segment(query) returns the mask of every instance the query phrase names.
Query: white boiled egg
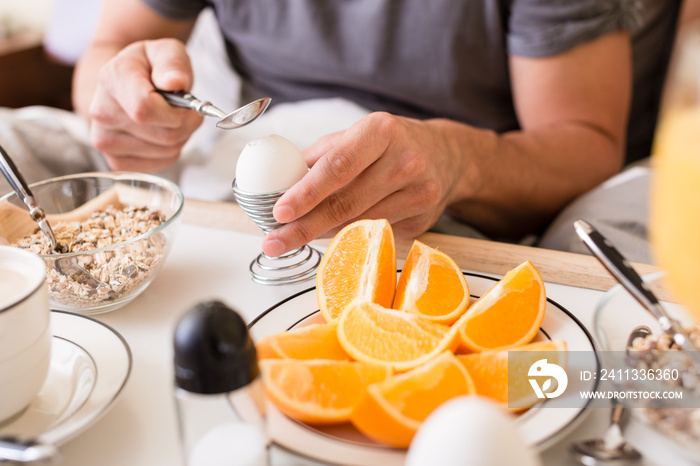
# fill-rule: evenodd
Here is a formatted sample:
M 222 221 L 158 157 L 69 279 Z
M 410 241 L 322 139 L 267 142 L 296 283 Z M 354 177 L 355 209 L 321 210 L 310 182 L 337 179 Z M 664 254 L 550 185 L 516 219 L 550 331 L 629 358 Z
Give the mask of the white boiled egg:
M 416 433 L 408 450 L 405 466 L 422 466 L 426 465 L 455 466 L 477 465 L 482 466 L 541 466 L 541 459 L 536 451 L 525 444 L 515 425 L 515 418 L 501 407 L 486 398 L 471 395 L 457 397 L 444 403 L 428 416 Z
M 241 152 L 236 167 L 236 184 L 239 190 L 251 194 L 264 194 L 287 190 L 297 182 L 308 172 L 308 168 L 301 152 L 293 143 L 279 135 L 274 134 L 269 136 L 249 141 Z

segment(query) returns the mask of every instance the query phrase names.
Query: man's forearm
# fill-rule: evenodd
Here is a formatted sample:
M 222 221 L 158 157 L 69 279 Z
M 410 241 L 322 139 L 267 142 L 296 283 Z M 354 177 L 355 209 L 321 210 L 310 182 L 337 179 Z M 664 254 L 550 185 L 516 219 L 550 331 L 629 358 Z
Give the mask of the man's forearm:
M 470 132 L 475 141 L 489 140 L 487 148 L 470 154 L 478 180 L 460 184 L 455 191 L 459 194 L 450 204 L 450 212 L 494 236 L 514 239 L 523 234 L 538 231 L 569 202 L 620 170 L 624 160 L 625 137 L 631 98 L 631 49 L 629 35 L 624 31 L 615 31 L 555 55 L 539 57 L 509 56 L 515 110 L 522 129 L 496 137 L 492 134 L 483 136 L 476 130 L 456 132 L 455 137 L 461 147 L 470 150 Z
M 455 190 L 455 195 L 446 212 L 494 236 L 514 239 L 542 228 L 562 208 L 577 196 L 587 191 L 619 171 L 622 165 L 624 141 L 616 140 L 594 127 L 573 123 L 530 131 L 516 131 L 501 135 L 450 122 L 446 128 L 452 139 L 453 149 L 467 151 L 468 165 L 464 168 L 467 173 Z

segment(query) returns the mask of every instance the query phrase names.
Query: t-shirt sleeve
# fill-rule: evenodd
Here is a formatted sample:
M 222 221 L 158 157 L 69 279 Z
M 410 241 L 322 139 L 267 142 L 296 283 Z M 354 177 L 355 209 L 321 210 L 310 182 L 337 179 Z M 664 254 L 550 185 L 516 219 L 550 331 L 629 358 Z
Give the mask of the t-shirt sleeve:
M 147 5 L 156 12 L 166 17 L 173 19 L 189 19 L 197 16 L 209 4 L 204 0 L 141 0 Z
M 508 22 L 507 45 L 510 54 L 533 57 L 552 55 L 565 51 L 584 42 L 595 39 L 619 29 L 627 29 L 634 26 L 634 0 L 512 0 Z

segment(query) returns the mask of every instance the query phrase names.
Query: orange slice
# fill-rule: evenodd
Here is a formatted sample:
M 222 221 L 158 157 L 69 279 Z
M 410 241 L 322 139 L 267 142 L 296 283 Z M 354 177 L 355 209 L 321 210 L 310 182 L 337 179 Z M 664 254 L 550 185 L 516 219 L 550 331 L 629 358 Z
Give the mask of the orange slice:
M 337 321 L 326 324 L 316 324 L 295 328 L 288 331 L 267 336 L 261 339 L 256 346 L 258 359 L 280 358 L 307 359 L 349 360 L 350 358 L 340 345 L 337 338 Z
M 457 396 L 474 393 L 475 389 L 469 373 L 453 354 L 448 351 L 438 356 L 426 364 L 403 374 L 396 375 L 382 382 L 369 385 L 364 395 L 351 416 L 351 422 L 360 432 L 377 441 L 397 447 L 407 448 L 417 430 L 430 413 L 445 401 Z
M 387 367 L 346 361 L 277 359 L 260 360 L 261 373 L 267 397 L 280 411 L 296 420 L 313 424 L 329 424 L 346 422 L 369 384 L 384 380 L 391 376 L 391 371 Z
M 452 324 L 465 312 L 470 300 L 469 289 L 465 278 L 462 272 L 455 262 L 448 255 L 415 240 L 408 255 L 402 272 L 399 279 L 392 307 L 398 310 L 413 312 L 433 321 L 446 324 Z
M 528 372 L 533 363 L 544 358 L 550 363 L 558 364 L 564 368 L 566 363 L 566 345 L 564 341 L 544 341 L 529 344 L 508 350 L 487 351 L 457 356 L 458 360 L 465 366 L 472 378 L 478 395 L 482 395 L 501 403 L 512 409 L 519 410 L 528 408 L 540 401 L 537 397 L 528 381 Z M 511 361 L 510 368 L 515 370 L 509 373 L 509 351 L 519 352 L 515 357 L 512 352 L 510 358 L 518 358 Z M 511 397 L 509 398 L 509 384 Z
M 381 364 L 392 368 L 397 371 L 404 371 L 417 367 L 450 348 L 456 337 L 456 331 L 445 325 L 438 324 L 414 314 L 388 309 L 374 303 L 355 301 L 345 308 L 338 324 L 338 341 L 345 351 L 355 360 L 373 364 Z
M 529 343 L 537 333 L 544 317 L 546 305 L 545 287 L 538 271 L 530 261 L 526 261 L 506 274 L 502 279 L 474 303 L 454 325 L 458 329 L 461 342 L 468 350 L 477 352 L 487 350 L 513 347 Z
M 392 228 L 386 219 L 364 220 L 357 221 L 343 228 L 332 240 L 319 265 L 316 278 L 316 285 L 319 308 L 326 321 L 330 322 L 338 317 L 347 304 L 356 299 L 377 303 L 385 307 L 391 307 L 396 285 L 396 252 Z

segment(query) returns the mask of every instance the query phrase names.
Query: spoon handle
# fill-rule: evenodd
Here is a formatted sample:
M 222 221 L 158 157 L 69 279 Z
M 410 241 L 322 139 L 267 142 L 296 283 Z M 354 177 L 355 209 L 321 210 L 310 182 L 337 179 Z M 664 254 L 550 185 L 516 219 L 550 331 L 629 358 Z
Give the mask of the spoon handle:
M 219 118 L 224 118 L 226 114 L 208 101 L 201 101 L 191 94 L 184 91 L 166 91 L 157 89 L 155 90 L 167 100 L 173 106 L 195 110 L 198 114 L 205 116 L 211 116 Z
M 620 425 L 625 409 L 623 405 L 615 398 L 612 401 L 613 407 L 611 413 L 611 424 Z
M 49 239 L 52 249 L 55 250 L 57 246 L 57 242 L 54 234 L 46 218 L 45 213 L 37 203 L 29 187 L 18 168 L 3 147 L 0 145 L 0 169 L 10 185 L 24 203 L 29 209 L 30 216 L 38 225 L 42 231 Z
M 179 107 L 192 109 L 196 110 L 197 107 L 203 103 L 191 94 L 183 91 L 166 91 L 157 89 L 156 91 L 164 97 L 171 105 Z
M 0 462 L 10 461 L 12 464 L 41 462 L 44 464 L 51 463 L 60 457 L 58 450 L 54 445 L 40 443 L 35 441 L 30 441 L 22 440 L 11 437 L 0 437 Z
M 573 222 L 577 234 L 584 243 L 606 268 L 636 300 L 640 302 L 657 320 L 664 331 L 673 337 L 674 341 L 681 347 L 692 352 L 697 358 L 697 351 L 678 321 L 670 317 L 659 301 L 639 275 L 617 249 L 599 232 L 588 223 L 580 219 Z
M 10 185 L 20 198 L 30 209 L 34 206 L 30 204 L 36 205 L 31 190 L 15 164 L 6 151 L 0 145 L 0 169 Z
M 638 300 L 643 300 L 646 307 L 652 306 L 655 307 L 659 305 L 659 302 L 655 295 L 649 290 L 643 280 L 622 255 L 605 237 L 588 223 L 580 219 L 574 222 L 574 226 L 578 235 L 586 245 L 616 279 L 624 285 L 626 289 L 632 293 Z M 664 309 L 659 309 L 658 312 L 665 314 Z

